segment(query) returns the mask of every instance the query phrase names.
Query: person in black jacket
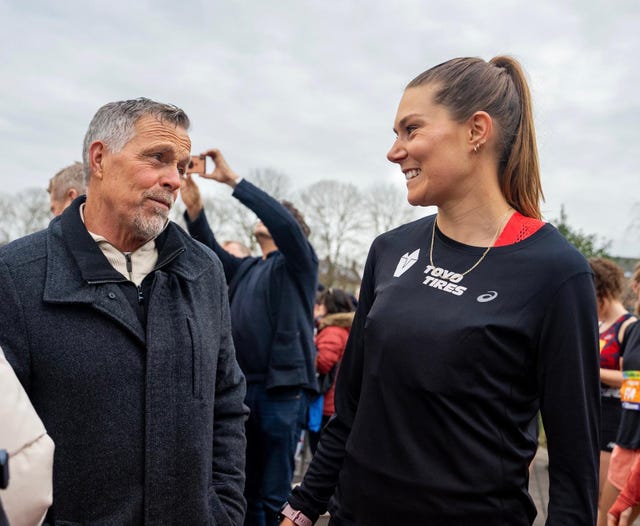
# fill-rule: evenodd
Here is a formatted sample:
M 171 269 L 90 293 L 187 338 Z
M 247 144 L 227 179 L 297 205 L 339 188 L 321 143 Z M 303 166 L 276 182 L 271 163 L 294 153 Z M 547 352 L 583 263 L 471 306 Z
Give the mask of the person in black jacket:
M 254 231 L 262 252 L 262 257 L 235 257 L 220 246 L 207 222 L 197 185 L 188 174 L 182 181 L 182 197 L 186 207 L 185 218 L 190 234 L 213 249 L 222 261 L 229 287 L 233 338 L 240 366 L 247 380 L 246 402 L 251 412 L 246 424 L 247 444 L 247 459 L 245 495 L 248 507 L 245 525 L 276 525 L 278 513 L 290 490 L 294 467 L 294 455 L 306 413 L 308 393 L 316 390 L 315 367 L 315 349 L 313 339 L 313 307 L 317 283 L 318 261 L 314 250 L 308 240 L 309 230 L 300 213 L 288 202 L 279 202 L 232 171 L 219 151 L 214 149 L 205 153 L 215 162 L 215 171 L 201 176 L 226 184 L 234 189 L 232 195 L 255 213 L 259 218 Z
M 640 423 L 640 397 L 638 388 L 640 376 L 640 322 L 635 321 L 625 332 L 625 338 L 621 345 L 620 351 L 623 356 L 623 383 L 620 390 L 622 413 L 615 446 L 612 453 L 606 480 L 601 499 L 601 512 L 598 517 L 598 526 L 625 526 L 633 524 L 640 513 L 639 503 L 640 499 Z

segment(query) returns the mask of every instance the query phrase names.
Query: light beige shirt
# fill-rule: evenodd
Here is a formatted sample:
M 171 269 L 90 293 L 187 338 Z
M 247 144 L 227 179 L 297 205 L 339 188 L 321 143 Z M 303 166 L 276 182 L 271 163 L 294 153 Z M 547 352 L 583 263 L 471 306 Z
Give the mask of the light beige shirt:
M 147 275 L 154 269 L 158 259 L 158 252 L 156 247 L 155 238 L 151 240 L 132 252 L 122 252 L 113 245 L 104 237 L 89 231 L 89 233 L 114 269 L 123 275 L 123 276 L 139 286 Z M 84 224 L 84 204 L 81 204 L 80 211 L 81 218 Z

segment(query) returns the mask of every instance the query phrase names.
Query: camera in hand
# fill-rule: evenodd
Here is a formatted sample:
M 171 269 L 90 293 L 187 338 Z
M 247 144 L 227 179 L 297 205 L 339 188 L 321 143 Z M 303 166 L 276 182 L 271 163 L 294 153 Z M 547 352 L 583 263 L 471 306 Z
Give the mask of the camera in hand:
M 191 156 L 190 161 L 186 169 L 186 173 L 195 173 L 202 174 L 206 173 L 206 156 Z

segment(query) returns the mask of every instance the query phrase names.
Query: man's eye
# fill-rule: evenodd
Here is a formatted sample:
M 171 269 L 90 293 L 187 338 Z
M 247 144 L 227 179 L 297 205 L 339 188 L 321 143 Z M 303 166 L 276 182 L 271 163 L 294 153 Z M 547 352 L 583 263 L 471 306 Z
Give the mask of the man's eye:
M 415 125 L 410 125 L 406 127 L 406 131 L 409 135 L 419 127 Z

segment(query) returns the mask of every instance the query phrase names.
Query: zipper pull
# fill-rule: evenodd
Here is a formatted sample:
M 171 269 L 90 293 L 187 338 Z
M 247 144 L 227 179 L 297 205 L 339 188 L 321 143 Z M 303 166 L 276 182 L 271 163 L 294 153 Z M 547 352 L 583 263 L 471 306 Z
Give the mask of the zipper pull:
M 124 254 L 126 262 L 126 268 L 129 275 L 129 280 L 132 281 L 132 267 L 131 252 L 125 252 L 122 254 Z
M 138 300 L 139 304 L 142 304 L 144 302 L 144 298 L 142 286 L 141 285 L 137 287 L 138 291 Z

